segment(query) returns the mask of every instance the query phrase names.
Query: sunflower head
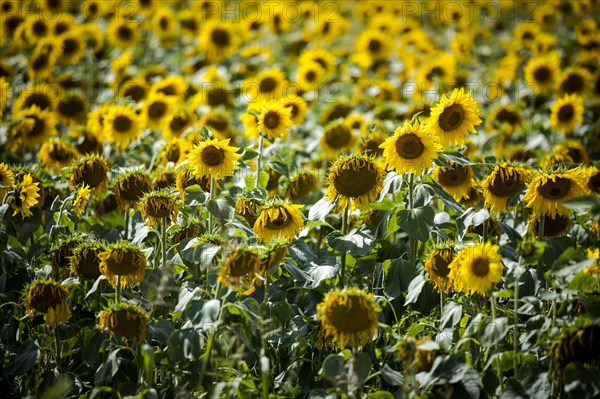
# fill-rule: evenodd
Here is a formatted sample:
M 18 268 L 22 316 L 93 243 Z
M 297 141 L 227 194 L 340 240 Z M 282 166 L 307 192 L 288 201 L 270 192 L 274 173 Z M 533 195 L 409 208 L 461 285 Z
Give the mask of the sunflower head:
M 288 253 L 288 248 L 286 244 L 280 242 L 276 242 L 268 247 L 264 253 L 262 253 L 260 261 L 259 272 L 260 274 L 264 275 L 271 269 L 276 266 L 278 266 Z M 260 280 L 256 282 L 260 286 Z
M 71 275 L 77 276 L 81 279 L 90 279 L 95 280 L 101 275 L 100 268 L 100 254 L 106 249 L 105 245 L 99 242 L 82 242 L 73 249 L 72 254 L 69 260 Z
M 498 212 L 501 212 L 506 209 L 509 198 L 514 195 L 531 180 L 533 173 L 527 169 L 512 163 L 504 162 L 504 163 L 496 165 L 492 171 L 487 177 L 482 184 L 483 192 L 486 204 L 486 206 Z
M 357 207 L 365 208 L 376 199 L 382 188 L 384 172 L 382 168 L 373 159 L 363 155 L 350 155 L 339 158 L 332 166 L 329 175 L 326 180 L 328 186 L 325 196 L 332 201 L 338 200 L 338 205 L 342 210 L 349 206 L 353 209 Z
M 9 168 L 8 164 L 4 163 L 0 163 L 0 201 L 3 201 L 5 196 L 9 190 L 13 189 L 15 181 L 13 172 Z
M 169 237 L 172 243 L 176 245 L 186 238 L 191 239 L 199 236 L 200 232 L 201 224 L 198 219 L 190 219 L 183 223 L 179 223 L 172 226 L 169 230 Z
M 64 167 L 69 165 L 73 160 L 77 159 L 79 155 L 76 149 L 70 145 L 60 140 L 56 140 L 54 141 L 50 141 L 43 143 L 38 154 L 38 158 L 45 167 L 58 172 Z
M 162 190 L 145 194 L 140 201 L 141 205 L 141 213 L 143 218 L 149 220 L 149 224 L 157 226 L 162 223 L 163 219 L 167 224 L 171 224 L 171 220 L 176 221 L 178 209 L 175 197 L 167 191 Z
M 433 179 L 439 184 L 458 201 L 460 201 L 468 197 L 471 190 L 474 186 L 473 169 L 471 165 L 465 165 L 449 162 L 448 167 L 436 166 L 432 175 Z
M 449 277 L 450 270 L 449 266 L 456 256 L 456 252 L 453 245 L 446 244 L 436 247 L 430 251 L 425 261 L 425 269 L 430 281 L 436 290 L 447 293 L 452 289 L 452 282 Z
M 269 101 L 263 105 L 257 121 L 257 128 L 269 141 L 274 142 L 276 138 L 284 139 L 288 135 L 288 130 L 292 125 L 290 108 L 284 107 L 282 101 Z
M 257 199 L 253 199 L 247 198 L 243 196 L 239 196 L 236 201 L 235 209 L 235 213 L 243 217 L 247 221 L 250 226 L 254 226 L 257 217 L 258 211 L 264 204 L 264 201 Z
M 584 179 L 586 183 L 586 187 L 589 194 L 600 194 L 600 169 L 596 168 L 587 168 L 583 170 L 584 175 Z M 0 173 L 1 176 L 1 170 Z
M 349 345 L 355 347 L 363 346 L 371 341 L 378 327 L 378 320 L 377 315 L 380 310 L 379 306 L 375 301 L 372 294 L 356 288 L 350 288 L 342 291 L 334 290 L 327 293 L 323 301 L 317 307 L 317 315 L 321 325 L 320 340 L 321 346 L 332 346 L 336 344 L 343 348 Z
M 24 306 L 28 315 L 32 320 L 37 312 L 45 314 L 45 322 L 46 326 L 55 326 L 59 324 L 63 324 L 67 322 L 71 315 L 67 302 L 69 294 L 67 287 L 52 280 L 37 280 L 28 285 L 25 290 Z
M 236 249 L 225 258 L 224 263 L 219 274 L 217 281 L 229 287 L 240 289 L 245 288 L 248 294 L 254 289 L 247 287 L 252 287 L 255 279 L 255 274 L 259 272 L 260 262 L 260 258 L 256 249 L 243 247 Z
M 562 202 L 586 195 L 585 181 L 581 169 L 572 169 L 567 171 L 547 172 L 541 173 L 533 178 L 527 188 L 523 201 L 528 207 L 532 208 L 534 212 L 554 216 L 558 214 L 564 215 L 568 214 L 569 210 Z
M 229 145 L 230 139 L 220 140 L 215 138 L 211 138 L 197 144 L 190 152 L 187 157 L 190 166 L 192 167 L 197 178 L 208 177 L 213 177 L 217 180 L 227 176 L 233 176 L 240 155 L 236 152 L 240 149 Z
M 551 108 L 550 125 L 554 128 L 565 134 L 572 132 L 578 124 L 582 123 L 583 119 L 584 109 L 583 98 L 574 94 L 566 95 L 558 99 L 552 104 Z
M 430 135 L 422 127 L 419 121 L 412 124 L 405 122 L 403 126 L 399 127 L 395 130 L 394 135 L 388 138 L 380 147 L 383 148 L 383 155 L 386 160 L 388 169 L 394 170 L 399 174 L 408 173 L 412 172 L 418 174 L 431 167 L 433 160 L 438 157 L 437 153 L 442 151 L 442 147 L 439 144 L 437 136 Z
M 260 241 L 267 242 L 274 240 L 283 240 L 287 242 L 291 242 L 295 236 L 299 233 L 304 225 L 303 215 L 301 211 L 303 205 L 292 204 L 285 202 L 276 201 L 262 207 L 254 224 L 253 229 Z
M 14 117 L 19 123 L 13 127 L 13 131 L 17 132 L 21 143 L 27 147 L 34 147 L 43 143 L 57 133 L 56 126 L 56 119 L 53 112 L 48 109 L 42 110 L 35 105 L 25 110 L 15 113 Z
M 120 283 L 122 287 L 126 287 L 141 281 L 144 277 L 147 261 L 146 257 L 143 251 L 135 245 L 125 241 L 107 246 L 105 251 L 101 252 L 99 255 L 101 262 L 99 268 L 101 273 L 105 275 L 107 279 L 112 286 L 116 286 L 117 282 L 116 276 L 120 275 Z
M 14 196 L 11 200 L 11 204 L 14 209 L 13 216 L 19 213 L 24 217 L 32 216 L 33 214 L 30 209 L 37 204 L 38 204 L 40 196 L 40 191 L 39 182 L 34 182 L 31 174 L 27 173 L 15 182 Z
M 134 208 L 138 201 L 142 198 L 144 194 L 152 190 L 152 182 L 148 174 L 143 171 L 139 170 L 137 171 L 130 171 L 118 178 L 114 185 L 113 190 L 121 208 L 126 209 L 130 208 L 133 204 Z
M 103 129 L 103 133 L 110 141 L 115 143 L 125 149 L 131 142 L 136 140 L 141 135 L 142 129 L 142 122 L 139 115 L 136 112 L 134 108 L 128 105 L 121 105 L 117 106 L 113 106 L 107 109 L 102 123 Z
M 72 204 L 73 212 L 77 217 L 81 217 L 85 210 L 89 200 L 91 189 L 86 185 L 81 185 L 77 190 L 74 198 Z
M 488 243 L 481 243 L 464 247 L 456 256 L 449 266 L 450 271 L 449 277 L 452 282 L 454 290 L 462 292 L 468 295 L 478 294 L 483 295 L 489 295 L 495 284 L 501 282 L 503 269 L 502 258 L 499 252 L 500 248 L 496 245 Z
M 137 306 L 124 303 L 118 303 L 112 307 L 101 311 L 99 317 L 99 328 L 102 330 L 108 329 L 111 333 L 123 339 L 127 343 L 133 345 L 143 341 L 146 336 L 146 332 L 148 316 L 144 311 Z
M 352 133 L 352 129 L 342 121 L 335 121 L 326 126 L 322 137 L 320 141 L 325 155 L 331 158 L 335 158 L 342 152 L 351 150 L 356 140 L 356 136 Z
M 101 219 L 105 214 L 108 214 L 119 209 L 119 204 L 114 193 L 110 192 L 101 197 L 94 203 L 93 207 L 94 211 L 94 215 L 97 219 Z
M 286 197 L 289 199 L 296 200 L 307 197 L 314 192 L 317 186 L 318 182 L 317 176 L 313 171 L 307 170 L 302 170 L 297 173 L 290 178 L 289 184 L 286 190 Z
M 560 57 L 555 53 L 550 53 L 550 54 L 533 58 L 526 64 L 524 71 L 525 79 L 531 88 L 535 89 L 537 93 L 543 94 L 553 90 L 557 83 L 560 72 Z
M 108 181 L 108 177 L 107 175 L 109 168 L 108 163 L 106 159 L 96 154 L 90 154 L 75 163 L 71 169 L 71 174 L 69 182 L 72 188 L 83 185 L 87 185 L 91 189 L 98 191 L 105 187 Z
M 598 354 L 600 351 L 600 326 L 593 325 L 582 326 L 572 330 L 553 342 L 550 355 L 555 366 L 555 371 L 561 375 L 568 364 L 575 361 L 583 363 L 589 363 L 598 359 Z
M 544 237 L 551 237 L 568 235 L 572 223 L 569 214 L 562 214 L 558 213 L 554 215 L 546 214 L 541 214 L 535 213 L 529 222 L 529 226 L 532 236 L 537 241 L 539 238 L 541 219 L 544 218 L 544 226 L 543 233 Z

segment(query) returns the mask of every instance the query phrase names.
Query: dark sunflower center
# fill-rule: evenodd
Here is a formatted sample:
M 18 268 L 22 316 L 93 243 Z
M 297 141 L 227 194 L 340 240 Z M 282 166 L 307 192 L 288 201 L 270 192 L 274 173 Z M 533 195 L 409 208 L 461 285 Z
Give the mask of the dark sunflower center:
M 427 75 L 427 79 L 431 80 L 432 79 L 435 77 L 442 77 L 445 75 L 445 71 L 440 67 L 438 66 L 433 67 L 431 70 Z
M 45 54 L 41 53 L 36 57 L 35 57 L 32 63 L 32 69 L 37 71 L 42 70 L 46 68 L 50 65 L 50 60 Z
M 118 274 L 122 276 L 125 276 L 136 273 L 138 269 L 138 254 L 131 250 L 127 249 L 119 249 L 117 250 L 112 250 L 112 254 L 106 259 L 106 263 L 110 272 L 114 274 Z
M 278 84 L 278 82 L 274 79 L 270 77 L 266 77 L 260 81 L 259 87 L 259 91 L 262 93 L 269 93 L 274 92 Z
M 149 181 L 141 175 L 131 175 L 122 182 L 121 186 L 120 195 L 124 200 L 133 202 L 138 200 L 142 197 L 144 193 L 151 190 L 151 185 Z
M 326 133 L 326 141 L 328 145 L 332 148 L 336 149 L 345 147 L 350 142 L 351 138 L 351 133 L 345 125 L 339 124 L 329 129 Z
M 450 169 L 446 168 L 442 169 L 439 175 L 439 183 L 443 186 L 449 187 L 453 187 L 458 186 L 464 183 L 467 179 L 469 175 L 469 171 L 468 166 L 460 165 L 455 165 Z
M 445 278 L 449 275 L 449 270 L 448 266 L 450 263 L 445 257 L 439 254 L 434 255 L 433 270 L 435 274 L 435 275 L 441 277 Z
M 271 129 L 276 129 L 279 125 L 280 121 L 280 117 L 279 113 L 271 111 L 268 111 L 264 118 L 264 124 L 266 128 Z
M 293 221 L 291 216 L 287 210 L 283 209 L 282 210 L 283 213 L 281 213 L 274 219 L 268 219 L 266 223 L 266 228 L 272 230 L 278 230 L 287 227 Z
M 317 75 L 315 71 L 313 70 L 309 70 L 305 75 L 305 79 L 309 82 L 314 82 L 316 79 Z
M 207 92 L 207 98 L 209 106 L 215 107 L 221 105 L 227 105 L 229 101 L 228 100 L 228 95 L 227 91 L 223 88 L 217 87 L 218 88 L 213 88 Z
M 133 124 L 133 121 L 128 117 L 124 115 L 119 115 L 114 119 L 113 126 L 114 130 L 115 130 L 120 133 L 124 133 L 128 132 L 131 128 Z
M 165 17 L 161 17 L 159 21 L 159 26 L 162 31 L 167 31 L 169 27 L 169 20 Z
M 440 114 L 439 119 L 439 124 L 443 131 L 452 131 L 458 128 L 462 123 L 464 119 L 464 110 L 460 104 L 453 104 L 448 107 Z
M 38 106 L 41 110 L 45 110 L 51 106 L 51 100 L 45 95 L 41 93 L 33 93 L 27 97 L 24 102 L 24 108 L 29 108 L 34 105 Z
M 511 111 L 506 109 L 501 109 L 496 116 L 496 120 L 501 123 L 506 123 L 513 126 L 517 125 L 520 121 L 519 115 L 514 112 Z
M 350 105 L 343 103 L 339 103 L 335 105 L 334 105 L 332 109 L 328 112 L 327 116 L 325 119 L 325 123 L 327 123 L 336 120 L 340 118 L 344 118 L 351 112 L 352 108 Z
M 578 163 L 582 163 L 583 161 L 584 156 L 582 152 L 579 148 L 568 148 L 568 154 L 573 160 L 573 162 Z
M 148 114 L 151 119 L 161 119 L 166 113 L 168 108 L 167 105 L 163 102 L 154 102 L 149 106 L 148 110 Z
M 211 40 L 216 46 L 221 47 L 225 47 L 229 46 L 231 42 L 231 38 L 228 31 L 218 28 L 214 29 L 211 33 Z
M 377 185 L 377 172 L 370 170 L 366 165 L 355 168 L 350 168 L 343 170 L 339 170 L 335 175 L 333 181 L 334 186 L 337 192 L 342 195 L 349 198 L 355 198 L 369 193 Z
M 269 179 L 266 187 L 267 191 L 272 191 L 276 189 L 277 189 L 278 185 L 279 179 L 282 175 L 274 169 L 269 169 L 268 173 L 269 175 Z
M 214 117 L 207 120 L 206 123 L 207 126 L 211 127 L 220 132 L 224 132 L 229 126 L 229 122 L 223 117 L 217 115 L 217 116 Z
M 121 337 L 134 337 L 139 336 L 142 325 L 142 321 L 141 316 L 125 309 L 116 311 L 111 314 L 111 319 L 110 328 L 112 332 Z
M 174 86 L 172 85 L 166 85 L 157 90 L 157 92 L 162 93 L 168 96 L 173 96 L 177 94 Z
M 80 251 L 74 259 L 73 263 L 76 269 L 77 274 L 82 277 L 95 279 L 100 276 L 99 265 L 101 261 L 98 255 L 100 251 L 97 249 L 91 248 L 87 248 Z
M 488 260 L 484 258 L 477 258 L 472 261 L 471 269 L 472 267 L 472 273 L 478 277 L 486 277 L 488 274 L 490 269 L 489 267 L 490 265 Z
M 178 115 L 172 118 L 169 124 L 169 127 L 175 132 L 181 132 L 187 126 L 188 122 L 188 121 L 187 117 Z
M 402 158 L 411 160 L 420 157 L 423 153 L 425 148 L 420 138 L 414 133 L 410 133 L 399 137 L 395 144 L 396 151 Z
M 259 260 L 256 254 L 246 251 L 240 251 L 233 254 L 228 258 L 230 277 L 243 277 L 250 274 L 254 272 Z
M 33 23 L 32 28 L 33 32 L 36 37 L 45 37 L 48 32 L 48 27 L 46 23 L 42 21 L 37 21 Z
M 70 97 L 65 100 L 66 101 L 62 101 L 58 104 L 57 108 L 60 113 L 61 114 L 67 117 L 74 118 L 80 116 L 85 110 L 85 105 L 81 99 L 77 97 Z
M 369 41 L 368 48 L 371 53 L 377 53 L 381 51 L 383 46 L 381 42 L 377 39 L 372 39 Z
M 346 304 L 340 304 L 336 303 L 327 309 L 326 316 L 330 323 L 341 333 L 352 334 L 367 330 L 374 324 L 369 315 L 368 303 L 366 303 L 364 298 L 355 296 L 351 296 Z
M 132 84 L 127 87 L 124 92 L 124 96 L 126 97 L 130 97 L 133 101 L 138 102 L 142 100 L 146 95 L 146 90 L 145 88 L 141 86 L 136 84 Z
M 34 120 L 34 124 L 32 129 L 28 132 L 27 136 L 31 137 L 35 137 L 41 135 L 44 131 L 46 126 L 44 121 L 43 120 L 36 117 L 30 117 Z
M 378 156 L 383 154 L 383 149 L 379 147 L 382 143 L 382 141 L 378 140 L 371 139 L 367 139 L 365 142 L 365 153 L 370 156 Z
M 225 158 L 223 150 L 216 147 L 212 145 L 210 145 L 203 150 L 201 156 L 203 163 L 209 166 L 217 166 L 222 164 Z
M 177 160 L 179 160 L 181 152 L 180 149 L 179 145 L 175 144 L 177 145 L 172 145 L 167 148 L 166 157 L 168 161 L 173 162 L 177 162 Z
M 45 313 L 49 307 L 54 307 L 59 304 L 64 299 L 64 295 L 60 289 L 53 286 L 43 284 L 45 285 L 38 285 L 34 287 L 31 297 L 31 304 L 32 308 L 40 312 Z
M 488 189 L 494 196 L 501 197 L 508 197 L 514 194 L 518 191 L 521 182 L 518 176 L 514 174 L 513 175 L 509 175 L 507 179 L 503 180 L 498 173 L 491 183 Z
M 72 153 L 64 148 L 64 147 L 56 145 L 50 150 L 49 154 L 52 159 L 58 162 L 64 162 L 70 160 L 72 157 Z
M 551 78 L 552 74 L 549 68 L 545 66 L 539 66 L 534 72 L 534 79 L 538 82 L 543 84 L 544 83 L 548 82 Z
M 131 28 L 126 25 L 120 25 L 117 30 L 117 34 L 120 39 L 125 41 L 129 41 L 132 40 L 134 34 Z
M 571 121 L 574 116 L 575 112 L 574 108 L 572 104 L 565 104 L 559 109 L 558 114 L 558 118 L 560 122 L 567 122 Z
M 568 215 L 564 215 L 556 214 L 555 217 L 548 215 L 544 215 L 544 235 L 550 237 L 558 236 L 565 234 L 570 226 L 571 221 Z M 536 231 L 540 230 L 539 229 L 539 222 L 536 227 L 537 227 Z
M 560 89 L 568 94 L 578 93 L 583 90 L 585 85 L 584 78 L 580 75 L 576 73 L 568 75 L 561 83 Z
M 556 177 L 555 181 L 549 180 L 543 184 L 538 187 L 538 193 L 546 199 L 554 200 L 563 198 L 569 193 L 571 186 L 571 182 L 568 178 Z
M 598 194 L 600 194 L 600 172 L 596 172 L 595 174 L 590 177 L 587 184 L 589 189 L 591 190 Z
M 71 56 L 77 53 L 80 49 L 80 44 L 76 39 L 70 38 L 66 38 L 68 39 L 63 40 L 63 54 L 66 56 Z

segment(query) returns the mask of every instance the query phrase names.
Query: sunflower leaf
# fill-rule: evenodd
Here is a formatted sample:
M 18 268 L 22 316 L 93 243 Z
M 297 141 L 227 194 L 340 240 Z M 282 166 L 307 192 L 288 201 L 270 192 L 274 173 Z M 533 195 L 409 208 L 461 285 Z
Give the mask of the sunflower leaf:
M 408 291 L 404 305 L 406 306 L 417 301 L 426 281 L 425 277 L 422 275 L 417 275 L 411 282 L 409 286 Z
M 430 231 L 434 224 L 435 213 L 433 209 L 427 205 L 423 207 L 419 207 L 411 210 L 401 210 L 398 214 L 398 223 L 403 230 L 412 237 L 420 241 L 425 242 L 429 239 Z
M 339 232 L 335 231 L 331 233 L 327 236 L 327 244 L 333 249 L 341 253 L 349 253 L 360 257 L 368 254 L 372 248 L 373 239 L 371 231 L 366 226 L 361 226 L 360 228 L 351 232 L 347 235 L 343 235 Z

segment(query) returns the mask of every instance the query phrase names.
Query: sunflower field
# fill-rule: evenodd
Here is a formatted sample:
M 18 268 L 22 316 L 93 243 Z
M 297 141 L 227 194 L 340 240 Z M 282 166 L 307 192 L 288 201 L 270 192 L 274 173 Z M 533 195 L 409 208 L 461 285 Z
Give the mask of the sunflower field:
M 0 0 L 0 396 L 4 398 L 305 398 L 309 399 L 492 398 L 598 398 L 600 387 L 600 0 Z

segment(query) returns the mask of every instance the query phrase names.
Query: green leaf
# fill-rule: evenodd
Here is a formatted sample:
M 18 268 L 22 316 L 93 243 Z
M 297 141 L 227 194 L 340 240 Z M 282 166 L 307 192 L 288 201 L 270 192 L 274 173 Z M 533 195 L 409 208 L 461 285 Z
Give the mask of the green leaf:
M 184 203 L 189 206 L 201 206 L 206 202 L 207 194 L 203 191 L 199 185 L 195 184 L 185 188 L 184 193 Z
M 462 310 L 463 310 L 462 306 L 454 302 L 450 301 L 451 302 L 446 303 L 443 309 L 443 312 L 440 319 L 440 329 L 442 330 L 445 328 L 453 327 L 457 325 L 460 321 L 462 316 Z
M 435 211 L 430 206 L 425 206 L 409 210 L 401 210 L 398 214 L 398 222 L 402 229 L 412 237 L 422 242 L 428 241 L 430 235 L 430 231 L 434 224 Z
M 308 220 L 319 221 L 323 221 L 328 214 L 332 211 L 335 206 L 335 202 L 330 201 L 328 198 L 323 197 L 312 206 L 309 211 L 308 216 Z
M 426 281 L 425 277 L 422 275 L 417 275 L 411 282 L 409 286 L 408 291 L 405 302 L 405 306 L 412 303 L 416 303 Z
M 38 358 L 40 354 L 40 351 L 37 345 L 34 341 L 27 341 L 19 350 L 15 359 L 10 363 L 6 367 L 6 374 L 10 376 L 13 375 L 19 375 L 25 373 L 33 368 L 37 362 Z
M 171 363 L 180 363 L 184 361 L 197 361 L 201 354 L 200 338 L 197 332 L 193 329 L 184 329 L 180 330 L 176 330 L 169 336 L 168 343 L 168 352 Z
M 492 347 L 496 345 L 505 337 L 509 330 L 508 318 L 504 317 L 499 317 L 501 318 L 491 319 L 492 320 L 487 319 L 484 323 L 483 330 L 480 335 L 480 341 L 484 347 Z M 482 326 L 480 326 L 480 332 Z
M 343 377 L 344 369 L 344 358 L 337 354 L 332 354 L 326 357 L 321 368 L 321 373 L 325 379 L 335 383 L 339 378 Z
M 100 384 L 113 378 L 116 374 L 119 368 L 120 362 L 121 364 L 121 359 L 117 356 L 120 349 L 116 349 L 108 355 L 107 359 L 97 372 L 94 379 L 95 384 Z
M 404 379 L 401 373 L 392 369 L 388 364 L 384 364 L 384 365 L 381 371 L 383 378 L 389 385 L 396 386 L 404 386 Z
M 326 239 L 329 246 L 333 249 L 340 253 L 349 253 L 358 256 L 365 256 L 371 251 L 373 239 L 371 232 L 367 227 L 362 226 L 357 230 L 355 230 L 344 236 L 339 232 L 336 231 L 329 234 Z
M 569 284 L 569 289 L 579 291 L 584 293 L 593 292 L 598 283 L 596 279 L 592 276 L 586 273 L 580 273 L 575 275 Z

